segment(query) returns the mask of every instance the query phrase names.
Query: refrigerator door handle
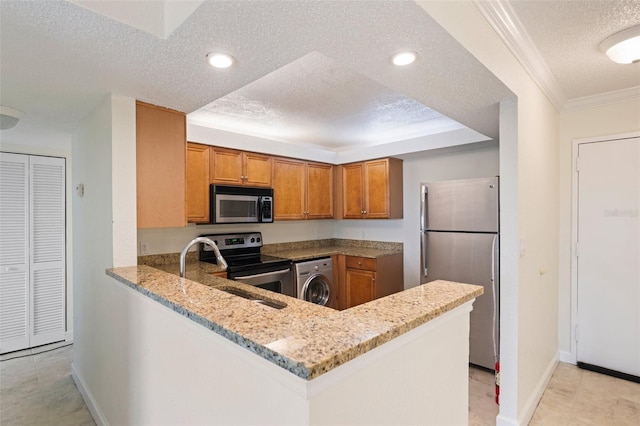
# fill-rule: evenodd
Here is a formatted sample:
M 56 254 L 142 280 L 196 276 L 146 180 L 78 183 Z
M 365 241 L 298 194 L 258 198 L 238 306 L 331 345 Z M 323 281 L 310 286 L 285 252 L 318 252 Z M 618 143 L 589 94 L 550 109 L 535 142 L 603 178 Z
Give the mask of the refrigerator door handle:
M 428 198 L 428 188 L 425 184 L 421 184 L 421 191 L 420 214 L 420 227 L 421 231 L 427 231 L 427 220 Z
M 497 277 L 497 271 L 499 263 L 499 247 L 498 234 L 493 236 L 492 247 L 492 256 L 491 275 L 491 279 L 493 294 L 493 328 L 492 332 L 494 357 L 497 362 L 499 359 L 499 286 L 499 281 Z
M 421 250 L 423 265 L 423 275 L 425 278 L 428 274 L 427 255 L 427 232 L 422 230 L 421 235 Z

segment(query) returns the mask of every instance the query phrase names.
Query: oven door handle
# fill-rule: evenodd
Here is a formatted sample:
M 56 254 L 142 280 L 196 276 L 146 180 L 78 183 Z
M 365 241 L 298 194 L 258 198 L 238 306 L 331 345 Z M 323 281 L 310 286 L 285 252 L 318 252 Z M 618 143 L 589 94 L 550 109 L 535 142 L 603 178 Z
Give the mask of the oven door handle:
M 258 274 L 247 276 L 237 276 L 233 278 L 235 280 L 250 279 L 263 277 L 284 274 L 291 271 L 291 270 L 292 269 L 288 268 L 284 270 L 282 270 L 269 272 Z

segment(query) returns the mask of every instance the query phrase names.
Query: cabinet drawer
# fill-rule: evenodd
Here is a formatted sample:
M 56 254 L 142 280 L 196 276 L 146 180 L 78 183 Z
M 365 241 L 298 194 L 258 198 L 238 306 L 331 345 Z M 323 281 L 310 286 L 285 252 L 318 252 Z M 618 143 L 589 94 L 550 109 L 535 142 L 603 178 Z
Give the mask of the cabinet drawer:
M 351 256 L 346 256 L 346 268 L 376 271 L 376 259 L 372 258 L 356 257 Z

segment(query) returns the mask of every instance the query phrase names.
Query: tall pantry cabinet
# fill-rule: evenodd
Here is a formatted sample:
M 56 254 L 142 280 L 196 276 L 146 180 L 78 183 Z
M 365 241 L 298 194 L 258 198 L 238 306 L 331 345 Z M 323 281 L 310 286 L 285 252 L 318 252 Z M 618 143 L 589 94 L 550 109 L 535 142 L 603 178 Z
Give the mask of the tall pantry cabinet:
M 0 354 L 63 340 L 65 336 L 65 292 L 66 288 L 65 247 L 65 159 L 5 153 L 0 153 Z

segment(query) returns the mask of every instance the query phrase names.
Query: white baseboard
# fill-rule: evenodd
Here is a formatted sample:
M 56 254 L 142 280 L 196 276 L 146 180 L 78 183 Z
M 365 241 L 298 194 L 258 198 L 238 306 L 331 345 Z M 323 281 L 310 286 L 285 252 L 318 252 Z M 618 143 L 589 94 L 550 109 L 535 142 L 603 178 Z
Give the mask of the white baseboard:
M 531 420 L 540 400 L 554 373 L 559 360 L 557 353 L 551 360 L 540 379 L 537 385 L 529 398 L 525 404 L 522 411 L 522 415 L 519 416 L 518 424 L 523 425 L 528 425 Z
M 517 420 L 506 416 L 500 415 L 499 414 L 496 418 L 496 426 L 519 426 Z
M 70 331 L 66 331 L 65 334 L 65 341 L 71 343 L 73 343 L 73 332 L 72 330 Z
M 572 352 L 566 351 L 560 351 L 559 354 L 559 361 L 565 363 L 576 365 L 577 362 L 576 357 Z
M 534 390 L 525 404 L 518 419 L 502 415 L 499 414 L 496 419 L 496 426 L 513 426 L 528 425 L 533 415 L 542 396 L 552 377 L 559 360 L 557 354 L 552 359 L 545 370 Z
M 94 419 L 97 425 L 98 426 L 109 426 L 106 420 L 98 407 L 96 402 L 86 385 L 86 384 L 75 368 L 75 364 L 72 363 L 71 368 L 71 375 L 77 387 Z

